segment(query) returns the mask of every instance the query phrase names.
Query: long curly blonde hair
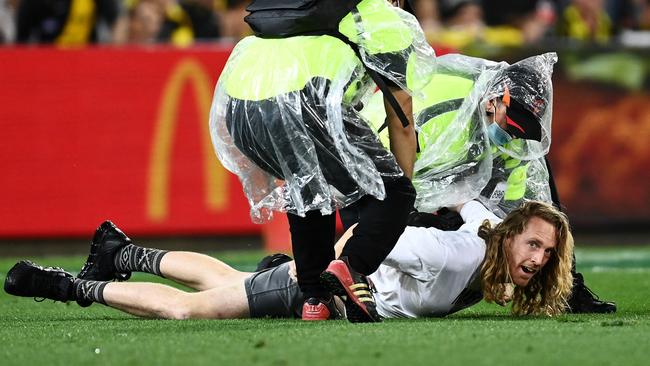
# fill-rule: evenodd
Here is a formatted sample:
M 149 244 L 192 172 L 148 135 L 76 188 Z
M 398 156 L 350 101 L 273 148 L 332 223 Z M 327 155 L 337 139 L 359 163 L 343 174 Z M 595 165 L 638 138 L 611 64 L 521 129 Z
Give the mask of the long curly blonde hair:
M 525 287 L 516 287 L 512 296 L 512 312 L 516 315 L 547 315 L 552 316 L 560 314 L 565 311 L 567 300 L 571 292 L 573 277 L 571 272 L 574 244 L 566 215 L 548 204 L 536 201 L 528 201 L 518 208 L 514 210 L 499 224 L 492 228 L 490 222 L 486 220 L 479 229 L 478 234 L 486 243 L 486 254 L 481 269 L 481 284 L 485 301 L 503 304 L 507 298 L 508 284 L 512 282 L 507 261 L 508 252 L 506 243 L 516 235 L 522 233 L 531 218 L 537 217 L 555 226 L 556 247 L 549 260 L 539 273 L 534 275 Z

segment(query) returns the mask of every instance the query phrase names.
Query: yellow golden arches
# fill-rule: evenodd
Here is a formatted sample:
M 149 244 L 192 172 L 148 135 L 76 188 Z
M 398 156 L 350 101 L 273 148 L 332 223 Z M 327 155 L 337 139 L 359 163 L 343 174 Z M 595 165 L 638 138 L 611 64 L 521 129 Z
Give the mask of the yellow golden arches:
M 186 83 L 190 83 L 194 88 L 197 104 L 198 114 L 207 118 L 210 109 L 212 86 L 209 75 L 204 71 L 200 63 L 190 58 L 184 58 L 176 65 L 164 87 L 158 110 L 149 165 L 147 192 L 147 216 L 154 221 L 163 221 L 168 215 L 168 211 L 171 156 L 171 147 L 178 118 L 177 113 L 183 89 Z M 217 160 L 212 148 L 207 120 L 199 118 L 202 151 L 204 166 L 203 170 L 207 208 L 216 212 L 224 209 L 226 202 L 229 182 L 227 173 Z

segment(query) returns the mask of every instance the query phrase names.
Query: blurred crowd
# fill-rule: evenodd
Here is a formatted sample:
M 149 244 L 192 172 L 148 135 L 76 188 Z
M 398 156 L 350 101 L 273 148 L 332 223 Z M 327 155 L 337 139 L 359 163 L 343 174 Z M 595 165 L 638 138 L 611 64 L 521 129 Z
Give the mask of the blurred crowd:
M 0 44 L 53 44 L 72 46 L 97 43 L 122 45 L 129 44 L 171 44 L 182 47 L 200 43 L 233 43 L 251 33 L 243 19 L 248 0 L 0 0 Z M 650 0 L 412 0 L 416 14 L 431 44 L 460 50 L 476 45 L 517 46 L 548 41 L 560 41 L 602 44 L 620 43 L 630 46 L 650 47 Z

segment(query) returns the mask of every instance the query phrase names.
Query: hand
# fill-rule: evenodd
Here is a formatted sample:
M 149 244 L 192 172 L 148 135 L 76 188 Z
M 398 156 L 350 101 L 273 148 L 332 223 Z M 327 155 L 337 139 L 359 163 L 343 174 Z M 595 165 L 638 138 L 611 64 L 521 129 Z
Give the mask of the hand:
M 295 261 L 291 261 L 289 264 L 289 268 L 288 273 L 291 279 L 297 282 L 297 272 L 296 268 Z
M 502 306 L 506 306 L 508 302 L 512 301 L 512 298 L 514 294 L 515 285 L 511 283 L 505 283 L 500 285 L 504 289 L 503 293 L 502 298 L 498 299 L 495 300 L 496 303 Z
M 465 203 L 462 203 L 460 204 L 449 207 L 448 206 L 449 210 L 459 213 L 462 209 L 464 207 Z
M 462 226 L 464 222 L 459 214 L 450 210 L 444 208 L 435 213 L 418 212 L 416 211 L 410 213 L 407 219 L 407 226 L 422 227 L 428 228 L 433 227 L 439 229 L 439 230 L 450 231 L 456 230 Z

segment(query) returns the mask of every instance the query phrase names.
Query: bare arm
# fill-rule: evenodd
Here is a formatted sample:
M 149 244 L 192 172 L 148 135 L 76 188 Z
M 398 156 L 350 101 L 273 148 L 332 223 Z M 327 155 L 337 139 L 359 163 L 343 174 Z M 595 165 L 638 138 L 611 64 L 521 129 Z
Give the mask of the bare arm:
M 416 148 L 417 144 L 412 114 L 412 97 L 405 91 L 391 86 L 390 90 L 402 108 L 409 121 L 409 126 L 403 127 L 402 123 L 388 101 L 384 97 L 384 104 L 386 112 L 388 124 L 389 139 L 392 152 L 407 178 L 412 179 L 414 163 L 416 158 Z
M 457 213 L 460 213 L 462 209 L 466 203 L 467 202 L 462 202 L 464 203 L 460 203 L 460 204 L 448 207 L 448 209 Z
M 335 245 L 335 258 L 337 258 L 341 255 L 342 251 L 350 237 L 353 235 L 353 231 L 357 224 L 355 224 L 349 228 L 341 237 L 337 242 Z

